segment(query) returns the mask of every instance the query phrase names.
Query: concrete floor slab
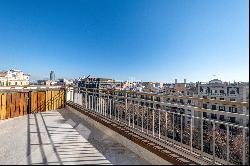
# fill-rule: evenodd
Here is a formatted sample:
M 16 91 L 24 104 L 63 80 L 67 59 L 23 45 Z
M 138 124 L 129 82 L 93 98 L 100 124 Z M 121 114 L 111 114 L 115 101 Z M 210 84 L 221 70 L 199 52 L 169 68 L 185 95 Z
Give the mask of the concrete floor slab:
M 139 156 L 120 144 L 104 133 L 106 131 L 101 131 L 89 125 L 76 115 L 66 109 L 62 109 L 60 110 L 33 114 L 7 120 L 0 121 L 0 165 L 9 164 L 51 164 L 55 165 L 68 164 L 117 164 L 115 165 L 124 164 L 130 164 L 128 165 L 137 164 L 150 164 Z

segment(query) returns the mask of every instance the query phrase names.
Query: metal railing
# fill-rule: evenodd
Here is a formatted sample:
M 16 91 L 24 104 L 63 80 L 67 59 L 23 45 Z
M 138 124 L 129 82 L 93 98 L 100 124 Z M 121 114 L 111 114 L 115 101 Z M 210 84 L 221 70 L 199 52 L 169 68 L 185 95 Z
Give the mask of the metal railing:
M 246 123 L 240 124 L 236 124 L 215 119 L 209 119 L 203 116 L 204 111 L 205 113 L 228 116 L 242 119 L 243 122 L 249 121 L 249 115 L 206 109 L 191 105 L 169 102 L 165 102 L 155 101 L 157 95 L 151 95 L 151 99 L 143 99 L 134 93 L 130 93 L 125 91 L 115 91 L 91 89 L 78 89 L 78 88 L 73 91 L 68 91 L 67 95 L 67 99 L 85 107 L 87 110 L 96 112 L 101 115 L 124 124 L 139 132 L 143 133 L 168 145 L 178 150 L 185 155 L 185 153 L 191 154 L 198 160 L 205 160 L 212 164 L 241 164 L 245 165 L 249 164 L 249 128 Z M 242 104 L 245 108 L 245 103 Z

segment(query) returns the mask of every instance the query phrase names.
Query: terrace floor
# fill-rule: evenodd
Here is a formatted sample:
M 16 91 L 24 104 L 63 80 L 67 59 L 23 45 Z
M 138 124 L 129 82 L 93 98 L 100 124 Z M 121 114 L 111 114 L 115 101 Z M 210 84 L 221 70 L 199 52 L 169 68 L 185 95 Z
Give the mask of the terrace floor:
M 66 109 L 62 109 L 53 111 L 27 115 L 26 116 L 0 121 L 0 165 L 9 164 L 86 164 L 131 164 L 129 165 L 136 164 L 141 165 L 150 164 L 139 156 L 117 142 L 109 136 L 105 135 L 105 133 L 89 125 L 79 117 Z

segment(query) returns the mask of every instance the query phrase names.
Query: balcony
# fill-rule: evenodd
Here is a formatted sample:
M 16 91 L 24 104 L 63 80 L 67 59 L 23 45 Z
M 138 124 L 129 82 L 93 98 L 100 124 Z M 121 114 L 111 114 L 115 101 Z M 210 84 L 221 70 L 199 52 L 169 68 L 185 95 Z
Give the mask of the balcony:
M 248 115 L 205 109 L 189 105 L 155 101 L 159 95 L 151 94 L 142 94 L 151 96 L 149 101 L 138 97 L 142 95 L 136 92 L 107 90 L 85 89 L 67 89 L 64 98 L 51 95 L 46 90 L 45 95 L 36 98 L 37 102 L 33 101 L 31 93 L 27 101 L 32 105 L 27 104 L 27 114 L 23 113 L 19 117 L 10 115 L 9 119 L 0 121 L 0 141 L 0 149 L 5 152 L 0 158 L 0 164 L 188 164 L 248 164 L 249 158 L 249 129 L 247 126 L 219 120 L 203 117 L 202 113 L 222 115 L 239 118 L 245 121 L 250 121 Z M 190 115 L 178 112 L 179 109 L 184 110 L 191 110 Z M 169 96 L 170 99 L 175 96 Z M 191 100 L 200 100 L 192 98 Z M 155 107 L 159 104 L 159 108 Z

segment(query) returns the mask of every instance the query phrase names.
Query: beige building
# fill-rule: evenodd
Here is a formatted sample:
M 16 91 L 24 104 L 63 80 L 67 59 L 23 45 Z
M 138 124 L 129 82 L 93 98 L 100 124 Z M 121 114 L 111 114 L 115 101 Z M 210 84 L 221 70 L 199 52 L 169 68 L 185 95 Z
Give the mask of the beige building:
M 12 69 L 8 71 L 4 71 L 0 72 L 0 86 L 24 86 L 29 85 L 29 79 L 30 75 L 28 74 L 23 73 L 21 70 L 16 70 Z

